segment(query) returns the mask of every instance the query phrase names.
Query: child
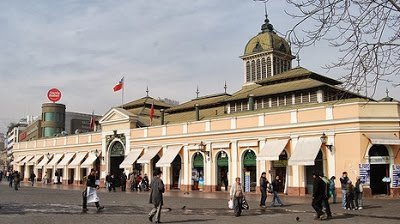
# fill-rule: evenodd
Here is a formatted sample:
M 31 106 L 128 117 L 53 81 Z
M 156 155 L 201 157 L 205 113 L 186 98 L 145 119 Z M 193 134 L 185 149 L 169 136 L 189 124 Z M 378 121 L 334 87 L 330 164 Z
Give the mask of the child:
M 361 181 L 360 177 L 358 176 L 356 180 L 354 191 L 355 197 L 355 203 L 356 209 L 362 209 L 363 203 L 363 183 Z
M 346 196 L 346 209 L 349 210 L 353 210 L 355 208 L 354 203 L 354 186 L 353 186 L 351 181 L 349 179 L 348 184 L 348 188 Z

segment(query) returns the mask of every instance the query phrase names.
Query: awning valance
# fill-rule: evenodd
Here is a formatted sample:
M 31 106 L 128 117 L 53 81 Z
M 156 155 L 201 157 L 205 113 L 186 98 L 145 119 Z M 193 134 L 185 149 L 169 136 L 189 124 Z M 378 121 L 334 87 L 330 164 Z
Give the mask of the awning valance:
M 285 148 L 289 140 L 290 139 L 284 139 L 280 140 L 273 140 L 267 141 L 257 157 L 257 160 L 266 161 L 275 161 L 279 160 L 279 156 Z
M 23 165 L 31 160 L 34 156 L 35 155 L 27 155 L 24 159 L 19 162 L 20 165 Z
M 43 155 L 45 157 L 39 162 L 40 163 L 35 166 L 35 167 L 40 169 L 44 166 L 49 162 L 49 158 L 48 160 L 47 156 Z
M 163 155 L 157 163 L 156 166 L 159 167 L 170 167 L 173 161 L 178 154 L 181 149 L 182 149 L 182 145 L 178 145 L 180 146 L 169 146 L 163 151 Z
M 17 164 L 23 160 L 26 156 L 19 156 L 21 157 L 16 157 L 13 161 L 14 164 Z
M 314 137 L 312 138 L 300 138 L 288 162 L 290 166 L 291 165 L 299 165 L 310 166 L 314 165 L 314 162 L 318 154 L 321 147 L 321 142 L 320 137 Z
M 35 155 L 33 159 L 31 159 L 28 163 L 27 161 L 26 165 L 33 165 L 38 164 L 38 161 L 45 155 Z
M 134 163 L 135 163 L 137 159 L 138 159 L 141 154 L 143 150 L 143 148 L 136 148 L 138 149 L 134 149 L 130 152 L 129 153 L 122 163 L 121 163 L 119 167 L 122 168 L 131 168 L 133 164 Z
M 389 145 L 400 145 L 400 139 L 396 135 L 387 133 L 383 133 L 379 134 L 365 134 L 372 144 Z
M 57 163 L 58 165 L 58 163 L 64 154 L 55 154 L 51 160 L 46 166 L 48 167 L 55 166 Z
M 75 157 L 68 166 L 70 168 L 77 168 L 75 167 L 80 166 L 84 158 L 86 157 L 87 153 L 88 152 L 78 152 Z
M 137 163 L 150 163 L 151 159 L 153 159 L 158 153 L 161 149 L 163 147 L 157 146 L 159 147 L 149 147 L 145 152 L 142 157 L 137 160 Z
M 81 167 L 86 168 L 90 168 L 92 167 L 94 162 L 97 158 L 98 157 L 94 154 L 96 153 L 90 152 L 92 153 L 89 153 L 88 157 L 85 159 L 81 165 Z
M 64 157 L 57 165 L 57 168 L 63 168 L 63 167 L 68 165 L 68 164 L 71 160 L 75 154 L 76 153 L 66 153 L 65 152 Z

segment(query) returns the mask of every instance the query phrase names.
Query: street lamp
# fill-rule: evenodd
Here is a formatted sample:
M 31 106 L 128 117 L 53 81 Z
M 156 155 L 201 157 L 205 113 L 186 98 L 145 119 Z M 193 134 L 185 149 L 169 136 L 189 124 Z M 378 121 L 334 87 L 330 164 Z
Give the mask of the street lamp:
M 47 159 L 49 160 L 51 156 L 49 152 L 46 154 Z
M 99 157 L 101 153 L 101 152 L 98 151 L 98 149 L 96 149 L 95 152 L 94 152 L 96 157 Z M 104 157 L 102 156 L 99 158 L 102 159 L 104 162 Z
M 209 159 L 210 155 L 210 151 L 207 151 L 206 148 L 206 144 L 205 144 L 201 141 L 199 145 L 198 143 L 199 148 L 198 146 L 197 152 L 201 152 L 205 154 Z
M 321 142 L 321 143 L 325 145 L 329 150 L 331 153 L 332 151 L 332 149 L 333 145 L 331 145 L 327 144 L 328 140 L 328 137 L 324 132 L 320 138 Z

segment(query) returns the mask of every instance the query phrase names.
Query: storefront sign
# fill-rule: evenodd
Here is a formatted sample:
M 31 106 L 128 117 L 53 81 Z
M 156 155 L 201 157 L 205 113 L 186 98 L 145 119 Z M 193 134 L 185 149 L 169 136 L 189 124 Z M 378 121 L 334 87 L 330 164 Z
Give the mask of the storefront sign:
M 273 167 L 277 168 L 278 167 L 287 167 L 288 163 L 288 160 L 279 160 L 277 161 L 272 161 L 273 165 Z
M 359 171 L 360 181 L 366 185 L 369 185 L 370 183 L 370 164 L 359 164 Z
M 390 163 L 390 159 L 389 156 L 372 156 L 369 158 L 370 164 L 386 164 Z
M 393 187 L 400 187 L 400 165 L 393 165 Z
M 250 173 L 251 172 L 247 171 L 245 173 L 245 192 L 250 192 Z
M 60 90 L 57 89 L 57 88 L 53 88 L 49 90 L 47 94 L 49 100 L 53 102 L 54 103 L 60 100 L 61 98 L 61 94 Z

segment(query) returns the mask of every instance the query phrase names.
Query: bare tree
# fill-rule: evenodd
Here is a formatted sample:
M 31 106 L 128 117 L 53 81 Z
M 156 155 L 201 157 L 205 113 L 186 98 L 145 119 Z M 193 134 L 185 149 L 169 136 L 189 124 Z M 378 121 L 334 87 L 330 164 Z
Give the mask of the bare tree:
M 337 61 L 325 66 L 326 69 L 342 68 L 346 71 L 341 79 L 345 83 L 344 87 L 350 90 L 363 90 L 367 96 L 374 96 L 378 82 L 390 82 L 396 86 L 400 85 L 400 81 L 395 79 L 400 75 L 400 0 L 285 0 L 291 5 L 295 7 L 295 12 L 285 12 L 300 21 L 293 28 L 287 32 L 287 37 L 294 46 L 299 50 L 304 47 L 314 45 L 321 40 L 326 40 L 333 46 L 339 48 L 340 56 Z M 368 89 L 373 90 L 368 93 Z

